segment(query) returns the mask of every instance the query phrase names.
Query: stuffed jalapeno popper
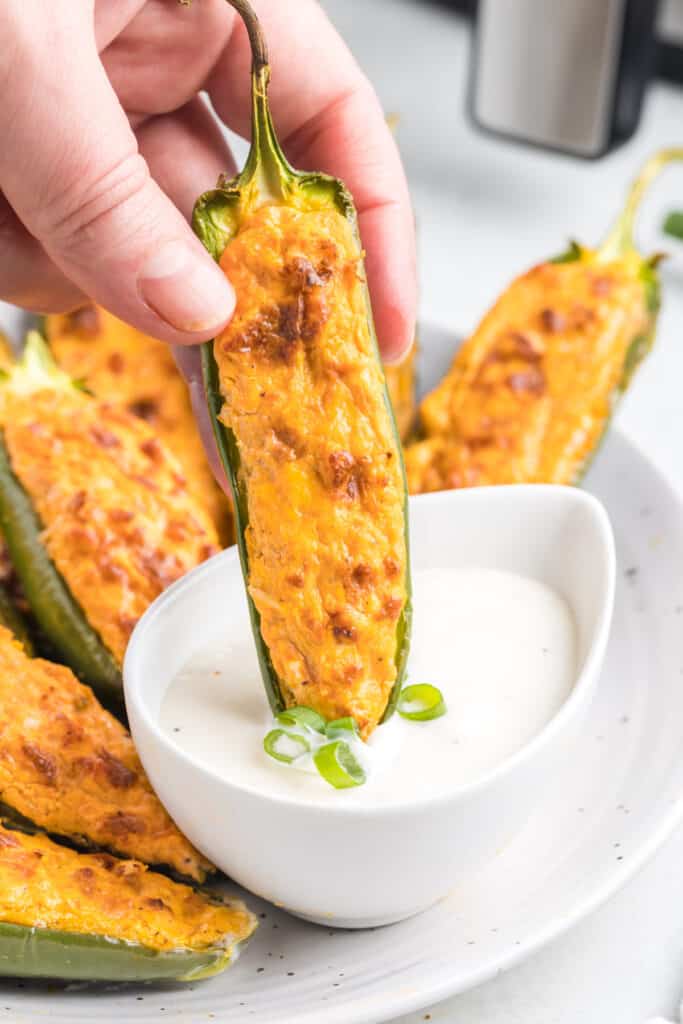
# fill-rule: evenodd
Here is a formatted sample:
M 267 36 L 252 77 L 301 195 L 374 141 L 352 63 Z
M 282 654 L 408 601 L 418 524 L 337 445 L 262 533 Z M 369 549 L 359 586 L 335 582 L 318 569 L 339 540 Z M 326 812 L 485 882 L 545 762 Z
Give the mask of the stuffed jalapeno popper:
M 80 844 L 100 848 L 150 864 L 167 866 L 178 874 L 202 883 L 212 867 L 181 834 L 157 798 L 145 774 L 127 730 L 98 703 L 91 689 L 78 681 L 68 667 L 29 657 L 8 630 L 0 626 L 0 813 Z
M 275 135 L 267 100 L 269 70 L 264 41 L 252 10 L 244 0 L 229 0 L 247 23 L 253 51 L 253 130 L 251 151 L 242 175 L 199 198 L 194 215 L 195 230 L 233 283 L 237 298 L 235 316 L 222 335 L 203 347 L 205 380 L 218 446 L 233 489 L 238 540 L 265 685 L 274 711 L 293 705 L 308 705 L 329 720 L 352 715 L 365 737 L 391 712 L 401 684 L 409 640 L 410 612 L 406 491 L 401 452 L 377 350 L 352 197 L 340 182 L 321 174 L 295 172 L 287 163 Z
M 447 376 L 421 403 L 420 415 L 423 440 L 408 446 L 405 459 L 411 493 L 480 485 L 531 482 L 577 484 L 604 434 L 615 405 L 652 346 L 659 304 L 658 256 L 646 259 L 636 249 L 633 237 L 634 217 L 643 191 L 666 162 L 683 159 L 682 149 L 664 150 L 647 162 L 629 195 L 624 211 L 600 248 L 593 250 L 574 244 L 566 254 L 536 266 L 511 284 L 459 351 Z
M 58 655 L 109 705 L 122 708 L 120 667 L 131 630 L 150 603 L 169 584 L 217 550 L 217 534 L 207 514 L 188 493 L 185 478 L 175 457 L 163 446 L 149 426 L 120 407 L 88 396 L 55 366 L 41 337 L 35 332 L 30 335 L 21 360 L 0 381 L 0 526 L 33 617 Z
M 124 406 L 134 415 L 146 421 L 177 459 L 187 480 L 188 491 L 212 519 L 222 544 L 227 545 L 234 541 L 230 502 L 213 477 L 195 421 L 187 388 L 177 368 L 169 346 L 132 328 L 101 307 L 90 305 L 69 314 L 46 316 L 43 323 L 46 339 L 57 364 L 71 377 L 80 381 L 99 398 Z
M 89 981 L 147 981 L 160 980 L 197 981 L 225 970 L 256 926 L 256 918 L 237 900 L 225 900 L 200 892 L 150 871 L 139 861 L 118 859 L 107 854 L 81 854 L 59 845 L 42 835 L 26 835 L 0 823 L 0 976 L 48 978 Z

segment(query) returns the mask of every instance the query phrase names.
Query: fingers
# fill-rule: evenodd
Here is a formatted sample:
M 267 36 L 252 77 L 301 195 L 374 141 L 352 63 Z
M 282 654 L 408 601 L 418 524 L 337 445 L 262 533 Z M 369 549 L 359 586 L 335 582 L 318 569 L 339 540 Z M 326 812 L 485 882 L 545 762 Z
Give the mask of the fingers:
M 77 287 L 64 276 L 47 256 L 37 240 L 29 235 L 4 198 L 0 194 L 0 299 L 12 303 L 32 312 L 68 312 L 84 302 L 84 296 Z
M 385 362 L 396 362 L 405 354 L 414 337 L 417 302 L 417 281 L 414 221 L 407 185 L 396 145 L 375 96 L 366 84 L 362 83 L 289 136 L 286 146 L 294 164 L 314 167 L 339 176 L 352 191 L 357 209 L 361 237 L 366 253 L 366 269 L 380 348 Z
M 391 203 L 368 209 L 359 217 L 360 230 L 366 251 L 366 270 L 379 346 L 384 362 L 390 364 L 400 362 L 408 351 L 415 337 L 417 308 L 417 279 L 412 222 L 406 222 L 405 208 L 399 203 Z
M 392 362 L 405 353 L 413 338 L 417 299 L 414 225 L 406 181 L 399 156 L 376 95 L 317 3 L 312 0 L 298 0 L 295 10 L 277 0 L 262 0 L 255 4 L 270 45 L 273 74 L 271 96 L 274 119 L 286 153 L 295 166 L 330 173 L 342 179 L 353 194 L 357 208 L 378 337 L 384 358 Z M 243 25 L 237 25 L 207 84 L 215 108 L 227 124 L 244 135 L 249 133 L 249 48 Z
M 12 61 L 23 69 L 8 102 L 0 106 L 0 133 L 7 136 L 11 122 L 16 143 L 0 152 L 0 186 L 16 215 L 56 265 L 82 291 L 140 329 L 179 345 L 211 337 L 231 318 L 235 297 L 228 282 L 196 239 L 181 214 L 153 180 L 97 55 L 93 41 L 75 5 L 41 5 L 42 17 L 36 27 L 31 11 L 20 5 L 14 15 L 31 23 L 18 28 Z
M 195 201 L 202 192 L 215 187 L 219 175 L 225 173 L 232 177 L 236 172 L 235 161 L 222 132 L 211 112 L 201 99 L 196 98 L 175 113 L 150 119 L 137 132 L 139 147 L 156 182 L 173 201 L 186 219 L 190 219 Z
M 0 258 L 9 238 L 16 247 L 16 258 L 0 262 L 0 293 L 35 308 L 64 308 L 86 293 L 144 331 L 181 345 L 211 336 L 228 320 L 235 303 L 232 291 L 153 177 L 157 178 L 187 215 L 200 185 L 198 173 L 226 169 L 225 154 L 203 112 L 189 104 L 178 120 L 161 118 L 141 128 L 142 150 L 153 166 L 153 175 L 138 150 L 127 120 L 97 56 L 87 6 L 41 3 L 39 20 L 32 5 L 10 4 L 13 49 L 9 58 L 23 73 L 8 78 L 15 83 L 0 108 L 0 128 L 19 142 L 0 153 L 0 185 L 18 218 L 0 214 Z M 345 180 L 356 198 L 379 339 L 385 359 L 397 358 L 411 341 L 415 311 L 415 282 L 413 225 L 402 168 L 375 95 L 314 0 L 299 0 L 295 10 L 274 0 L 257 3 L 272 47 L 274 75 L 273 109 L 287 151 L 294 163 L 335 174 Z M 94 0 L 96 38 L 111 77 L 123 94 L 128 79 L 136 85 L 129 98 L 136 123 L 151 111 L 165 111 L 191 94 L 213 61 L 216 65 L 207 82 L 218 111 L 233 128 L 249 131 L 249 53 L 245 31 L 222 0 L 206 0 L 187 9 L 155 1 L 125 0 L 114 6 Z M 172 95 L 160 85 L 153 62 L 144 62 L 151 34 L 159 41 L 179 83 Z M 201 51 L 190 77 L 179 74 L 184 58 L 180 25 Z M 124 21 L 128 24 L 119 38 L 107 46 Z
M 119 0 L 114 4 L 107 0 L 95 0 L 94 7 L 94 30 L 97 49 L 100 54 L 129 25 L 146 5 L 147 0 Z
M 186 218 L 190 217 L 197 193 L 214 186 L 220 173 L 235 174 L 234 159 L 215 120 L 203 102 L 197 99 L 175 114 L 152 119 L 145 124 L 138 133 L 139 146 L 154 178 Z M 5 200 L 0 197 L 0 298 L 34 312 L 64 312 L 75 308 L 85 301 L 85 296 L 49 259 L 39 243 L 27 232 Z
M 198 192 L 214 187 L 220 173 L 233 175 L 236 170 L 234 159 L 219 127 L 203 101 L 195 99 L 173 115 L 158 117 L 149 120 L 138 133 L 140 147 L 156 180 L 186 217 L 190 217 Z M 177 364 L 187 384 L 194 414 L 210 466 L 219 485 L 229 494 L 229 485 L 220 460 L 209 415 L 202 377 L 200 352 L 198 346 L 174 346 L 173 353 Z
M 107 74 L 123 108 L 133 115 L 154 115 L 168 113 L 181 107 L 202 90 L 207 76 L 222 52 L 238 17 L 226 0 L 193 0 L 190 6 L 182 5 L 175 0 L 148 0 L 142 5 L 139 0 L 98 0 L 95 13 L 95 25 L 98 41 L 110 38 L 110 44 L 100 53 Z M 132 19 L 124 21 L 127 7 L 138 11 Z M 123 32 L 112 34 L 116 24 L 125 25 Z

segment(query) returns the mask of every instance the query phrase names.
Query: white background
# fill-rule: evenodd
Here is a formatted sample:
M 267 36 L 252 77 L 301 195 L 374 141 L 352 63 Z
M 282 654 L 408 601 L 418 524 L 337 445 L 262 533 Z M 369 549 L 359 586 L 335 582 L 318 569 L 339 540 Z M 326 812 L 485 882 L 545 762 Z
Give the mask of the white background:
M 399 140 L 408 172 L 418 221 L 423 322 L 450 330 L 454 338 L 468 332 L 511 277 L 529 265 L 562 249 L 570 236 L 591 244 L 597 242 L 616 213 L 626 186 L 644 157 L 663 144 L 683 144 L 683 89 L 657 84 L 651 88 L 642 124 L 634 141 L 598 163 L 577 161 L 495 141 L 478 134 L 466 120 L 464 96 L 468 59 L 468 36 L 463 24 L 437 6 L 417 0 L 322 0 L 376 86 L 386 110 L 400 115 Z M 603 909 L 546 950 L 491 983 L 445 1003 L 401 1019 L 401 1024 L 419 1024 L 429 1012 L 432 1021 L 453 1024 L 641 1024 L 654 1013 L 672 1016 L 683 989 L 683 834 L 681 830 L 648 867 Z M 657 347 L 620 410 L 618 420 L 683 490 L 683 248 L 664 270 L 665 300 Z M 683 166 L 664 175 L 643 212 L 641 236 L 645 248 L 665 245 L 656 228 L 663 211 L 676 201 L 683 209 Z

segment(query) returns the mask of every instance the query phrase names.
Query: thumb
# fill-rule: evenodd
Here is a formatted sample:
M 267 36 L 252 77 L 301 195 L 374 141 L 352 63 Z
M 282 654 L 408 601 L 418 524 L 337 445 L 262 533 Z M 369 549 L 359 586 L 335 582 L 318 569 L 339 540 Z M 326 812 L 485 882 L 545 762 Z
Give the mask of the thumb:
M 10 101 L 0 109 L 0 137 L 14 137 L 15 144 L 0 151 L 0 187 L 18 217 L 63 272 L 86 294 L 143 331 L 176 344 L 192 343 L 214 335 L 229 320 L 234 308 L 234 294 L 228 281 L 201 245 L 175 206 L 153 181 L 128 122 L 97 55 L 90 25 L 79 23 L 69 5 L 58 5 L 61 13 L 48 17 L 49 28 L 25 34 L 27 41 L 15 51 L 16 76 Z

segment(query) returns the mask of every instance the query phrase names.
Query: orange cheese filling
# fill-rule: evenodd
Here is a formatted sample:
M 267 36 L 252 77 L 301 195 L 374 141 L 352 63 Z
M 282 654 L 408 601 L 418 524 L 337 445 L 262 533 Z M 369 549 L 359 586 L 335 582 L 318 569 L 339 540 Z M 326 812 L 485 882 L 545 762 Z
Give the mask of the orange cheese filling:
M 181 834 L 157 798 L 145 774 L 128 731 L 98 703 L 90 688 L 80 683 L 68 668 L 39 659 L 29 659 L 7 629 L 0 625 L 0 801 L 49 832 L 88 842 L 149 863 L 169 865 L 179 873 L 201 882 L 212 867 Z
M 211 517 L 223 545 L 234 541 L 231 506 L 227 497 L 218 486 L 210 469 L 192 410 L 188 391 L 167 344 L 143 334 L 99 306 L 88 306 L 71 314 L 47 316 L 46 329 L 51 350 L 57 362 L 72 378 L 83 381 L 93 393 L 104 400 L 123 405 L 134 415 L 147 421 L 180 462 L 189 492 Z
M 595 448 L 609 418 L 615 394 L 622 383 L 629 349 L 649 328 L 642 280 L 638 280 L 639 258 L 601 265 L 585 254 L 580 262 L 540 264 L 511 284 L 458 353 L 447 376 L 421 403 L 420 413 L 425 439 L 408 447 L 405 457 L 410 492 L 414 493 L 470 486 L 527 482 L 574 483 Z
M 14 924 L 101 936 L 138 943 L 158 951 L 188 948 L 199 950 L 214 946 L 228 949 L 251 934 L 256 926 L 255 919 L 239 901 L 219 902 L 147 869 L 144 864 L 131 860 L 120 860 L 107 854 L 81 854 L 56 844 L 43 836 L 29 836 L 0 826 L 0 920 Z
M 241 483 L 247 493 L 249 521 L 245 536 L 249 560 L 249 590 L 261 618 L 261 629 L 288 704 L 308 704 L 328 718 L 353 715 L 366 735 L 380 721 L 396 677 L 397 624 L 406 600 L 407 569 L 402 468 L 368 318 L 361 252 L 348 222 L 333 209 L 309 211 L 267 204 L 251 215 L 222 255 L 221 265 L 236 290 L 237 306 L 234 318 L 214 346 L 224 404 L 220 418 L 235 434 L 241 462 Z
M 133 627 L 151 602 L 168 585 L 218 550 L 218 539 L 211 519 L 187 491 L 185 478 L 175 457 L 160 443 L 151 427 L 121 408 L 97 400 L 73 389 L 46 389 L 24 395 L 7 388 L 2 401 L 2 426 L 12 469 L 29 496 L 44 527 L 43 540 L 49 554 L 90 623 L 120 664 Z

